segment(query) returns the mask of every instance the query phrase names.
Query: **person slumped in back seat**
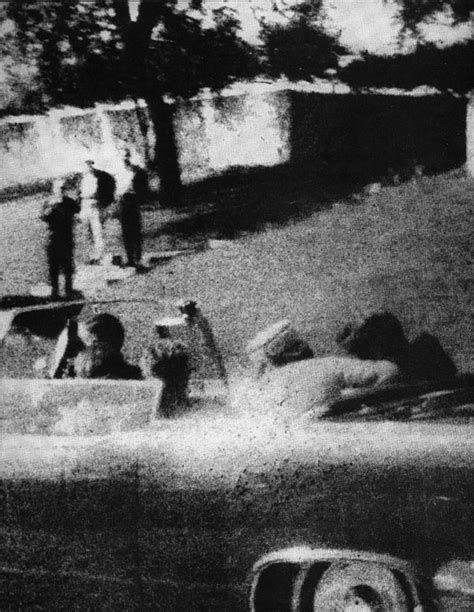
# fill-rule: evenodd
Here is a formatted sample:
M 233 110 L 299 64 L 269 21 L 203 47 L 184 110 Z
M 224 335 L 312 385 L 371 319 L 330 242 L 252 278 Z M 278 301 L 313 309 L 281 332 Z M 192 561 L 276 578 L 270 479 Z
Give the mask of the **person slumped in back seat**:
M 335 340 L 341 346 L 351 355 L 363 360 L 385 360 L 396 364 L 400 371 L 403 379 L 408 382 L 425 381 L 433 381 L 450 378 L 457 374 L 457 369 L 454 363 L 435 336 L 424 332 L 418 336 L 411 342 L 406 338 L 402 325 L 398 318 L 390 312 L 383 312 L 370 315 L 359 325 L 348 324 Z

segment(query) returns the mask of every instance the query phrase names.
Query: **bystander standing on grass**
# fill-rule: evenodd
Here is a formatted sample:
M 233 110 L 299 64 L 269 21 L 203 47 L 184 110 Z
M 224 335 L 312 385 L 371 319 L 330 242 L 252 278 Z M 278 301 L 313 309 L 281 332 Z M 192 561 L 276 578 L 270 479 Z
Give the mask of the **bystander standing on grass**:
M 54 186 L 51 201 L 47 202 L 42 212 L 41 217 L 48 225 L 49 232 L 47 248 L 47 253 L 49 276 L 51 287 L 51 297 L 54 301 L 60 297 L 59 288 L 59 274 L 63 272 L 65 285 L 65 297 L 70 298 L 73 294 L 74 244 L 74 217 L 80 210 L 79 203 L 65 182 L 59 181 Z

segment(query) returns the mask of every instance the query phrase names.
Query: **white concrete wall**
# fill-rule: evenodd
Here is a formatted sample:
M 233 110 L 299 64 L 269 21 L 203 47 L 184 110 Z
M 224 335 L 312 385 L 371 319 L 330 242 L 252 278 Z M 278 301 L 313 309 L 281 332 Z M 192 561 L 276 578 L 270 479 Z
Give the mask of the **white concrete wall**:
M 93 109 L 82 110 L 73 108 L 54 110 L 43 116 L 10 118 L 0 121 L 0 190 L 42 179 L 48 179 L 82 170 L 84 161 L 90 158 L 96 159 L 97 166 L 112 172 L 117 171 L 126 148 L 132 147 L 145 159 L 154 146 L 154 136 L 145 105 L 138 110 L 134 103 L 123 103 L 119 105 L 98 105 Z M 290 101 L 284 91 L 269 94 L 232 96 L 220 99 L 213 98 L 177 104 L 175 116 L 175 131 L 183 182 L 188 183 L 214 175 L 236 166 L 270 166 L 288 161 L 289 155 L 287 116 Z M 145 138 L 140 128 L 137 112 L 143 112 L 148 128 Z
M 120 160 L 126 147 L 133 147 L 143 155 L 145 151 L 145 142 L 140 132 L 134 103 L 114 106 L 98 105 L 93 109 L 82 110 L 73 108 L 52 110 L 46 116 L 14 117 L 0 121 L 0 164 L 2 171 L 0 178 L 0 190 L 13 186 L 30 183 L 37 180 L 53 178 L 82 170 L 84 161 L 89 158 L 97 159 L 97 165 L 113 172 Z
M 363 152 L 368 146 L 368 158 L 372 154 L 370 139 L 366 144 L 353 121 L 360 109 L 364 121 L 372 123 L 372 118 L 363 112 L 364 100 L 351 96 L 321 96 L 290 108 L 292 101 L 290 89 L 202 98 L 176 104 L 174 120 L 177 146 L 183 182 L 190 183 L 223 173 L 229 169 L 279 165 L 291 160 L 298 163 L 316 155 L 313 150 L 327 146 L 328 135 L 341 144 L 350 131 L 357 147 Z M 98 105 L 94 108 L 84 110 L 73 108 L 54 110 L 43 116 L 11 117 L 0 121 L 0 191 L 42 179 L 49 179 L 82 170 L 84 160 L 94 158 L 100 168 L 113 172 L 119 171 L 125 148 L 134 148 L 144 159 L 156 146 L 145 103 L 137 107 L 132 101 L 116 105 Z M 472 98 L 467 113 L 467 169 L 474 177 L 474 102 Z M 449 130 L 452 112 L 446 103 L 441 113 L 440 131 Z M 380 107 L 390 115 L 391 102 L 388 98 Z M 145 136 L 140 126 L 139 113 L 143 116 L 146 129 Z M 380 130 L 389 134 L 393 126 L 381 124 Z M 436 155 L 444 156 L 438 135 Z M 421 129 L 431 129 L 426 138 L 437 136 L 428 124 Z M 427 105 L 432 108 L 434 98 L 427 97 Z M 404 97 L 396 97 L 398 107 L 403 103 Z M 395 121 L 401 119 L 395 112 Z M 399 129 L 406 130 L 404 123 Z

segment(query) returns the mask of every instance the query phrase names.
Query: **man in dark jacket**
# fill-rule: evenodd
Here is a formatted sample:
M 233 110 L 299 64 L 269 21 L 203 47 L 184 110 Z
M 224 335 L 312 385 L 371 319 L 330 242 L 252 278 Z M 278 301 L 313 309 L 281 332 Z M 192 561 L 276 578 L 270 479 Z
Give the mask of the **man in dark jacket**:
M 141 206 L 146 199 L 148 194 L 148 180 L 146 171 L 139 166 L 132 163 L 130 152 L 127 152 L 124 158 L 124 163 L 126 171 L 128 175 L 128 185 L 121 197 L 119 206 L 123 241 L 127 259 L 127 265 L 141 270 L 142 244 Z
M 42 220 L 47 223 L 49 230 L 47 249 L 48 266 L 51 289 L 51 297 L 55 300 L 59 298 L 59 276 L 62 271 L 65 278 L 65 291 L 66 297 L 71 297 L 73 293 L 73 274 L 74 228 L 74 215 L 80 212 L 80 206 L 78 201 L 72 197 L 72 193 L 64 182 L 55 187 L 58 193 L 53 195 L 52 201 L 45 206 L 41 215 Z

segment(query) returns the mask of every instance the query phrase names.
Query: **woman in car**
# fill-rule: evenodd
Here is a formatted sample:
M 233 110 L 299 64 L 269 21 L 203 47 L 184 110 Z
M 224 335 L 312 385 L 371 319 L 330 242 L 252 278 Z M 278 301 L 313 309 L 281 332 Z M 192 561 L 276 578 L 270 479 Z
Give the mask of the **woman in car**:
M 69 336 L 64 350 L 58 361 L 53 377 L 62 378 L 72 377 L 79 378 L 139 380 L 143 378 L 140 368 L 127 362 L 122 353 L 122 348 L 124 340 L 124 329 L 119 319 L 109 313 L 99 313 L 84 322 L 79 323 L 76 330 L 72 327 L 68 328 L 67 332 Z

